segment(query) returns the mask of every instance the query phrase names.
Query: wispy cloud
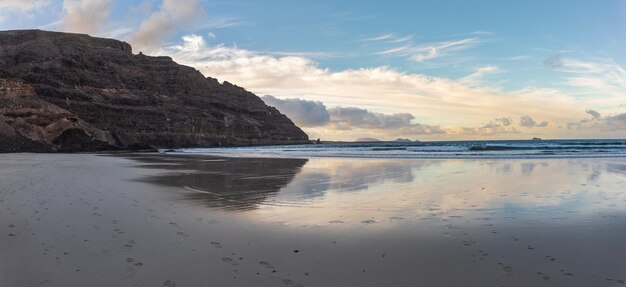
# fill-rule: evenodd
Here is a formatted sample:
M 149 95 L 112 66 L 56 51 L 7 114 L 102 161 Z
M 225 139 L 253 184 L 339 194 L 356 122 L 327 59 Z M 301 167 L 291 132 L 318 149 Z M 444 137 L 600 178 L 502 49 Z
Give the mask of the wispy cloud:
M 212 16 L 209 18 L 205 18 L 199 25 L 194 28 L 199 29 L 217 29 L 235 27 L 246 25 L 245 21 L 238 17 L 224 17 Z
M 502 58 L 500 58 L 500 60 L 509 61 L 518 61 L 527 60 L 533 57 L 530 55 L 520 55 L 518 56 L 514 56 Z
M 364 42 L 373 42 L 392 43 L 405 43 L 410 41 L 413 39 L 413 35 L 401 36 L 397 36 L 396 34 L 390 33 L 386 33 L 388 34 L 382 34 L 375 36 L 367 38 L 362 39 L 359 41 Z
M 617 100 L 621 100 L 621 102 L 626 102 L 626 70 L 621 66 L 610 59 L 581 60 L 558 55 L 547 58 L 544 62 L 544 66 L 571 75 L 566 78 L 565 83 L 573 87 L 580 89 L 585 89 L 587 93 L 596 94 L 601 93 L 612 96 Z
M 281 56 L 287 56 L 304 57 L 314 59 L 323 59 L 343 57 L 349 54 L 344 53 L 328 52 L 309 52 L 289 51 L 269 51 L 267 52 L 263 52 L 268 55 Z M 258 52 L 256 53 L 260 53 L 262 52 Z
M 473 73 L 467 76 L 460 79 L 459 81 L 464 84 L 471 85 L 476 85 L 481 84 L 481 81 L 484 76 L 490 74 L 498 73 L 500 69 L 496 66 L 490 65 L 487 66 L 481 67 L 478 69 Z
M 377 36 L 361 39 L 361 41 L 366 42 L 373 42 L 387 40 L 392 39 L 396 36 L 392 33 L 388 33 L 386 34 L 382 34 Z
M 396 39 L 403 39 L 400 41 L 391 43 L 402 43 L 401 46 L 392 47 L 375 54 L 391 56 L 390 55 L 409 57 L 412 60 L 418 62 L 423 62 L 444 56 L 449 54 L 452 52 L 467 49 L 475 46 L 481 42 L 480 38 L 474 37 L 468 38 L 429 43 L 416 45 L 411 42 L 409 42 L 410 38 L 393 38 Z
M 374 19 L 378 16 L 374 15 L 360 14 L 357 14 L 353 12 L 338 12 L 340 13 L 335 13 L 327 16 L 330 18 L 339 21 L 348 21 L 346 22 L 355 21 L 362 21 Z

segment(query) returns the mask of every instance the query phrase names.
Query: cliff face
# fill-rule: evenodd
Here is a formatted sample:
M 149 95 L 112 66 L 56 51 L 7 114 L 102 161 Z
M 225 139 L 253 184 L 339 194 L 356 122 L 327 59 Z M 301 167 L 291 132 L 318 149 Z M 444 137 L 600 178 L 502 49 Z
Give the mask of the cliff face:
M 170 57 L 151 57 L 140 54 L 134 55 L 129 44 L 117 40 L 96 38 L 85 35 L 31 30 L 0 32 L 0 152 L 29 151 L 86 151 L 161 147 L 165 148 L 308 143 L 307 135 L 273 107 L 266 106 L 260 98 L 244 89 L 226 82 L 221 85 L 216 79 L 206 78 L 194 68 L 176 64 Z

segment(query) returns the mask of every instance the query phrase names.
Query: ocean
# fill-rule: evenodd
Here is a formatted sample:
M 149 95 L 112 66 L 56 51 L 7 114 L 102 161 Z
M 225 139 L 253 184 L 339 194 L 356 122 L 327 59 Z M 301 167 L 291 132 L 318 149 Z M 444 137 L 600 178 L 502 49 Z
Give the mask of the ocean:
M 191 148 L 174 150 L 180 153 L 214 155 L 233 157 L 288 157 L 297 158 L 330 157 L 379 158 L 582 158 L 605 157 L 626 157 L 626 139 L 616 140 L 508 140 L 486 141 L 449 141 L 415 142 L 354 142 L 328 143 L 304 145 L 292 145 L 210 148 Z

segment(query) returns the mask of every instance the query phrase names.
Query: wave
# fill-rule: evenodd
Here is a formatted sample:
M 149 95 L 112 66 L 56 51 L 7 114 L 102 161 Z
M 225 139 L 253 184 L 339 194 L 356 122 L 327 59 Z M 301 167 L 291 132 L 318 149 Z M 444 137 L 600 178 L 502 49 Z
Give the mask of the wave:
M 304 145 L 242 147 L 226 148 L 201 148 L 176 150 L 183 153 L 204 154 L 238 157 L 296 157 L 300 158 L 319 157 L 385 158 L 526 158 L 595 157 L 626 157 L 626 140 L 545 140 L 541 141 L 459 141 L 437 142 L 412 142 L 408 143 L 400 142 L 352 143 L 331 143 Z
M 401 150 L 405 150 L 408 148 L 404 147 L 375 147 L 370 150 L 375 151 L 386 151 Z
M 473 151 L 496 151 L 519 150 L 595 150 L 602 151 L 602 149 L 626 149 L 626 145 L 599 145 L 595 144 L 593 145 L 568 145 L 546 146 L 517 146 L 495 145 L 486 145 L 470 146 L 468 150 Z

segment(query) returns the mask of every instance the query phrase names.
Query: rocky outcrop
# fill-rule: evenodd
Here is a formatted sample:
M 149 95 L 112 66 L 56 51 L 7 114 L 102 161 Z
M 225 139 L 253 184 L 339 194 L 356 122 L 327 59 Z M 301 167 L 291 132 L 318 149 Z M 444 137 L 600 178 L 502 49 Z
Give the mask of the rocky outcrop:
M 133 54 L 130 44 L 116 40 L 97 38 L 86 35 L 30 30 L 0 32 L 0 152 L 29 151 L 90 151 L 124 149 L 196 147 L 309 143 L 307 135 L 277 110 L 264 104 L 260 98 L 238 86 L 225 82 L 221 84 L 215 79 L 205 77 L 195 69 L 177 64 L 170 57 L 154 57 Z

